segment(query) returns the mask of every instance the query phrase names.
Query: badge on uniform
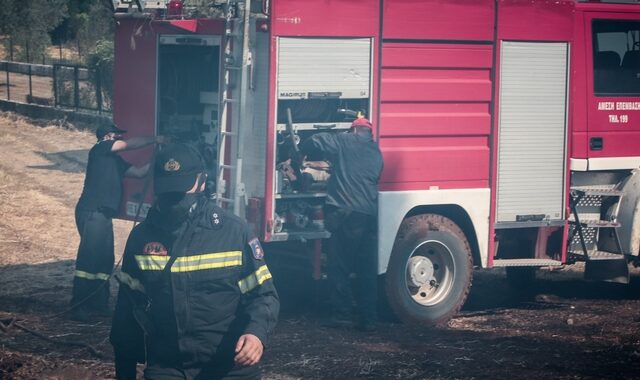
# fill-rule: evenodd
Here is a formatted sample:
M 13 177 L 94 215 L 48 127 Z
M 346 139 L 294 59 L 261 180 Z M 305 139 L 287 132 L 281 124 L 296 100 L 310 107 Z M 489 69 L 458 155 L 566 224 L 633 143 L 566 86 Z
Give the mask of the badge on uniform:
M 251 248 L 253 255 L 255 259 L 259 260 L 263 259 L 264 255 L 264 252 L 262 247 L 261 246 L 258 238 L 252 238 L 248 243 Z
M 162 243 L 158 242 L 149 242 L 144 246 L 143 251 L 145 255 L 167 256 L 168 252 L 166 248 Z
M 218 229 L 222 227 L 222 221 L 221 217 L 219 213 L 214 211 L 211 216 L 211 219 L 212 225 L 214 229 Z

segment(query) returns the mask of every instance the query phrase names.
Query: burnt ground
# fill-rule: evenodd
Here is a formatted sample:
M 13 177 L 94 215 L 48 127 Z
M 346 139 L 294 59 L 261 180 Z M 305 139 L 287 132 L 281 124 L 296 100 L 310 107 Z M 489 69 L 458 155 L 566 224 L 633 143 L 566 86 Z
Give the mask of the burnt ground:
M 307 257 L 303 252 L 283 252 L 270 246 L 267 257 L 282 299 L 281 320 L 268 346 L 263 362 L 265 379 L 520 379 L 543 378 L 566 379 L 623 379 L 640 378 L 640 276 L 635 270 L 630 285 L 584 282 L 580 266 L 541 272 L 532 291 L 525 296 L 508 288 L 503 271 L 476 270 L 473 288 L 464 309 L 446 327 L 432 328 L 403 325 L 387 314 L 376 333 L 322 327 L 327 308 L 324 283 L 311 281 Z M 63 123 L 34 122 L 6 113 L 0 115 L 0 324 L 0 379 L 113 379 L 112 351 L 108 342 L 109 318 L 87 323 L 69 321 L 64 314 L 69 300 L 78 238 L 73 218 L 73 208 L 81 189 L 87 152 L 94 140 L 93 135 Z M 116 225 L 116 253 L 120 254 L 132 222 L 118 221 Z M 290 265 L 300 261 L 304 265 Z

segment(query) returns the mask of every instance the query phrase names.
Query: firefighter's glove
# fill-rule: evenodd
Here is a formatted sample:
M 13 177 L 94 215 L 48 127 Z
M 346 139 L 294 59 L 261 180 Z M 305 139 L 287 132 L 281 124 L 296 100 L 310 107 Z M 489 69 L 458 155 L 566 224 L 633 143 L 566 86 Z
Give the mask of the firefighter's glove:
M 291 163 L 291 159 L 283 162 L 278 165 L 278 170 L 280 170 L 283 175 L 283 177 L 287 179 L 292 183 L 298 180 L 298 174 L 297 172 L 294 168 Z
M 245 334 L 240 337 L 236 345 L 235 351 L 236 355 L 234 361 L 237 365 L 248 366 L 254 365 L 258 363 L 262 356 L 264 347 L 260 339 L 256 336 L 252 334 Z

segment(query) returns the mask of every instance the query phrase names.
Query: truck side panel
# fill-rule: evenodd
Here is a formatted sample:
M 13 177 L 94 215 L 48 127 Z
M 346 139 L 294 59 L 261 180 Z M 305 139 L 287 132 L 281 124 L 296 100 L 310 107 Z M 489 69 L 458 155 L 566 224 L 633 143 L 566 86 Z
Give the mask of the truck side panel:
M 379 6 L 378 1 L 368 0 L 332 0 L 318 1 L 280 0 L 273 2 L 272 11 L 272 35 L 277 36 L 310 36 L 325 37 L 348 36 L 372 36 L 377 34 L 379 29 Z
M 431 0 L 385 0 L 383 6 L 383 39 L 445 40 L 475 40 L 488 41 L 493 39 L 494 0 L 461 0 L 453 1 Z
M 491 119 L 489 109 L 492 94 L 491 81 L 492 46 L 486 44 L 393 43 L 384 41 L 382 51 L 380 111 L 380 145 L 385 157 L 385 168 L 381 180 L 381 190 L 416 190 L 437 186 L 441 188 L 487 188 L 489 180 L 489 140 Z
M 498 39 L 533 41 L 567 41 L 573 39 L 574 1 L 542 1 L 538 0 L 528 1 L 500 1 L 498 9 Z
M 462 209 L 469 218 L 474 230 L 469 232 L 477 236 L 480 265 L 487 266 L 489 238 L 488 226 L 490 199 L 491 124 L 492 118 L 495 2 L 490 0 L 444 1 L 430 1 L 384 0 L 383 5 L 380 81 L 380 103 L 379 141 L 386 162 L 380 183 L 379 218 L 386 222 L 379 225 L 379 273 L 385 273 L 399 226 L 408 213 L 420 206 L 437 205 L 443 210 Z

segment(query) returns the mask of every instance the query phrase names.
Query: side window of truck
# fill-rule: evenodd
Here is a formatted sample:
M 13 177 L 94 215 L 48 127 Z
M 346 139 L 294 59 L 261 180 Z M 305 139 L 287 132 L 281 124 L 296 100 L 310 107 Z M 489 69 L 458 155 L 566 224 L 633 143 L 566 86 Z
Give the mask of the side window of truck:
M 595 19 L 592 24 L 593 42 L 594 91 L 596 96 L 612 96 L 635 95 L 640 94 L 640 22 L 635 21 Z

